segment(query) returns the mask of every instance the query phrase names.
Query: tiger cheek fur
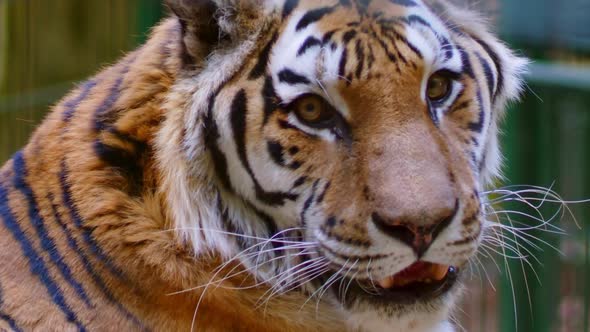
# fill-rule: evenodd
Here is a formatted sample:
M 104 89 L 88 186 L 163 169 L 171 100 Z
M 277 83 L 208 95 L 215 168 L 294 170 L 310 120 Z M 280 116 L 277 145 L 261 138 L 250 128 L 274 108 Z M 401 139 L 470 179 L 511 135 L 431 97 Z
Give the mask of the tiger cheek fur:
M 476 15 L 441 1 L 397 0 L 349 1 L 275 0 L 167 0 L 173 15 L 156 28 L 147 44 L 83 84 L 57 105 L 26 147 L 1 169 L 0 187 L 0 329 L 113 330 L 292 331 L 453 331 L 448 316 L 456 301 L 461 270 L 477 250 L 483 232 L 480 191 L 498 172 L 497 126 L 506 102 L 518 97 L 524 60 L 516 57 L 483 26 Z

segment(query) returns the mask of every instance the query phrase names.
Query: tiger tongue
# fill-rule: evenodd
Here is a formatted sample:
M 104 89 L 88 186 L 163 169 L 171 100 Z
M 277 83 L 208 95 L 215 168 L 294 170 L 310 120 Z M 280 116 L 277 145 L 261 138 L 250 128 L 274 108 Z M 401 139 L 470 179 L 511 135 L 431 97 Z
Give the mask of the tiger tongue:
M 444 279 L 448 273 L 449 267 L 444 265 L 421 262 L 417 262 L 393 276 L 390 276 L 378 281 L 379 286 L 385 289 L 401 286 L 402 287 L 415 282 L 425 282 L 440 281 Z

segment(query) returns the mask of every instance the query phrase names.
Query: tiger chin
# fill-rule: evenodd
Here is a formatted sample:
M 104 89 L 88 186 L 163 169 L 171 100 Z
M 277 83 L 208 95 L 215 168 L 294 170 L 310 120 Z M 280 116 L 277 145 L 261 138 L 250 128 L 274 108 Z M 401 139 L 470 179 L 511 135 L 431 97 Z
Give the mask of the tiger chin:
M 24 148 L 5 164 L 0 173 L 0 330 L 159 331 L 454 331 L 449 319 L 458 301 L 462 271 L 478 249 L 485 230 L 480 191 L 499 173 L 498 128 L 506 103 L 519 97 L 525 60 L 515 56 L 489 32 L 477 15 L 444 1 L 398 0 L 257 0 L 167 0 L 171 15 L 153 30 L 149 42 L 80 85 L 55 106 Z

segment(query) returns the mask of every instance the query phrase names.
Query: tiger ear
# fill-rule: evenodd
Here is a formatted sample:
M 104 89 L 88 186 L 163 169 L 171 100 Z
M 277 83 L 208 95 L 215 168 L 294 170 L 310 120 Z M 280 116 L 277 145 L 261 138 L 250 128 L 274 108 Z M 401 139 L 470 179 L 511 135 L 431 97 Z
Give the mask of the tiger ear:
M 195 66 L 207 57 L 214 49 L 243 40 L 255 30 L 263 16 L 263 0 L 166 0 L 166 4 L 171 11 L 178 19 L 182 29 L 184 50 L 188 57 L 185 61 L 192 61 Z

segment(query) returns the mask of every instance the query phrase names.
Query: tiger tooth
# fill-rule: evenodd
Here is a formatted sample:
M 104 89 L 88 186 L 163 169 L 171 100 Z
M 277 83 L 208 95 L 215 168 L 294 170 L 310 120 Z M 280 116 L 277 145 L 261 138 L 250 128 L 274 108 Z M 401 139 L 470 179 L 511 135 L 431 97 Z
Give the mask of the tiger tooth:
M 433 267 L 432 276 L 434 280 L 439 281 L 443 280 L 446 276 L 448 272 L 449 268 L 449 266 L 443 265 L 438 265 L 438 264 Z
M 381 288 L 388 289 L 393 287 L 395 283 L 395 278 L 392 276 L 388 277 L 387 277 L 379 281 L 378 280 L 378 284 Z

